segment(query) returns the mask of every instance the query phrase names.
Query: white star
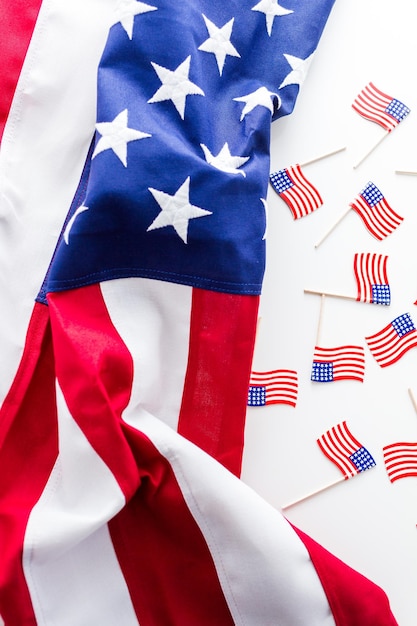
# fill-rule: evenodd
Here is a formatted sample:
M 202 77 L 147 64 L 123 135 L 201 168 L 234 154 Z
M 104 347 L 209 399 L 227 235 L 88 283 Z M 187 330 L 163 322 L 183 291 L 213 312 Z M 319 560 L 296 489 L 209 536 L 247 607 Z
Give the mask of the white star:
M 275 17 L 289 14 L 294 12 L 292 10 L 288 10 L 284 8 L 279 5 L 278 0 L 262 0 L 251 9 L 254 11 L 258 11 L 264 13 L 266 18 L 266 24 L 268 35 L 271 36 L 272 29 L 273 23 Z
M 69 234 L 72 227 L 75 221 L 79 214 L 89 209 L 89 208 L 83 205 L 81 205 L 81 206 L 77 208 L 75 212 L 70 219 L 67 224 L 64 231 L 63 236 L 64 240 L 67 245 L 69 244 Z
M 297 84 L 301 87 L 304 81 L 314 55 L 314 51 L 310 56 L 305 59 L 302 59 L 288 54 L 284 54 L 284 56 L 288 62 L 292 69 L 289 73 L 285 78 L 279 87 L 279 89 L 288 85 L 293 84 Z
M 187 95 L 205 95 L 203 91 L 196 85 L 188 79 L 191 56 L 189 56 L 173 71 L 152 62 L 152 65 L 162 83 L 161 87 L 157 90 L 148 103 L 155 103 L 171 99 L 182 119 L 184 119 L 185 103 Z
M 222 27 L 220 29 L 203 14 L 207 29 L 210 37 L 201 44 L 198 49 L 215 55 L 220 75 L 222 74 L 226 56 L 228 55 L 240 58 L 240 55 L 230 41 L 234 19 L 234 17 Z
M 145 3 L 134 0 L 121 0 L 116 8 L 116 23 L 120 22 L 130 39 L 132 39 L 133 34 L 134 16 L 151 11 L 157 10 L 157 7 L 152 6 Z
M 127 143 L 148 137 L 151 137 L 151 135 L 128 127 L 128 110 L 125 109 L 115 117 L 112 122 L 102 122 L 96 124 L 96 128 L 101 136 L 95 147 L 92 157 L 93 158 L 100 153 L 111 148 L 126 168 L 127 164 Z
M 245 115 L 252 111 L 257 106 L 262 106 L 267 108 L 273 115 L 274 107 L 271 97 L 276 97 L 278 101 L 277 110 L 282 105 L 278 94 L 270 91 L 265 87 L 263 86 L 245 96 L 234 98 L 234 101 L 243 102 L 245 103 L 241 116 L 240 121 L 244 119 Z
M 234 174 L 240 174 L 244 177 L 246 176 L 245 172 L 239 170 L 238 168 L 248 161 L 250 157 L 232 156 L 229 149 L 227 141 L 217 156 L 214 156 L 204 144 L 200 144 L 205 156 L 207 163 L 224 172 Z
M 148 188 L 162 209 L 159 214 L 148 228 L 147 231 L 165 227 L 165 226 L 172 225 L 177 233 L 186 244 L 187 242 L 188 226 L 189 220 L 212 214 L 211 212 L 191 204 L 189 200 L 189 193 L 190 177 L 187 178 L 178 189 L 173 196 L 170 195 L 165 192 L 151 188 Z

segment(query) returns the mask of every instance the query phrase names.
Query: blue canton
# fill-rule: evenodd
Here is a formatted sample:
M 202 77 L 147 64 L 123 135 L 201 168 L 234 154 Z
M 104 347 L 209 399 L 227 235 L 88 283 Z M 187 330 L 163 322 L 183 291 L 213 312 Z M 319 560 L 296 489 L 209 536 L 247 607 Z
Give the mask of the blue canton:
M 380 190 L 376 186 L 373 182 L 369 182 L 361 192 L 360 195 L 365 199 L 368 204 L 372 207 L 381 201 L 384 197 Z
M 274 188 L 279 195 L 295 185 L 288 175 L 287 171 L 288 170 L 284 169 L 277 172 L 271 173 L 270 178 L 271 183 Z
M 361 472 L 373 467 L 377 464 L 376 463 L 372 456 L 366 448 L 362 447 L 355 451 L 349 458 L 354 464 L 357 468 L 359 472 Z
M 416 329 L 412 321 L 411 317 L 407 312 L 392 321 L 392 325 L 400 338 L 401 337 Z
M 372 303 L 382 305 L 390 305 L 391 300 L 390 289 L 389 285 L 383 284 L 372 284 Z
M 118 7 L 98 69 L 96 132 L 90 166 L 67 220 L 48 275 L 45 291 L 59 291 L 113 279 L 137 276 L 235 294 L 260 295 L 265 265 L 265 206 L 270 170 L 269 146 L 271 121 L 292 113 L 304 75 L 302 70 L 295 72 L 287 58 L 295 58 L 301 67 L 313 55 L 335 0 L 311 0 L 297 4 L 286 14 L 272 16 L 254 0 L 227 2 L 223 0 L 155 0 L 133 16 L 131 27 L 123 17 L 123 6 Z M 215 35 L 229 23 L 229 43 L 224 47 Z
M 393 99 L 386 108 L 385 111 L 395 119 L 400 122 L 407 116 L 410 110 L 406 105 L 397 99 Z
M 248 392 L 248 397 L 247 406 L 264 406 L 266 403 L 266 386 L 250 386 Z
M 333 363 L 329 362 L 318 362 L 314 361 L 312 367 L 311 380 L 315 382 L 331 382 L 334 380 L 333 369 Z

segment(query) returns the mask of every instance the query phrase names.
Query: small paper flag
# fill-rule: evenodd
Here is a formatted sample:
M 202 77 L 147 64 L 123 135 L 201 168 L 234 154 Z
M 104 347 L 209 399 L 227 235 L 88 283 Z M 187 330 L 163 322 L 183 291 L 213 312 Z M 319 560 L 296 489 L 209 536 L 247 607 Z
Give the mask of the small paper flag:
M 410 109 L 402 102 L 382 92 L 371 82 L 358 94 L 352 105 L 355 111 L 365 118 L 378 124 L 390 133 L 410 112 Z
M 399 442 L 384 446 L 383 451 L 384 461 L 387 473 L 391 482 L 394 482 L 399 479 L 413 476 L 417 477 L 417 442 Z
M 298 393 L 298 375 L 296 371 L 285 369 L 280 369 L 276 370 L 263 372 L 252 372 L 250 378 L 248 394 L 248 406 L 263 406 L 271 404 L 288 404 L 295 407 Z
M 417 346 L 417 331 L 409 313 L 404 313 L 396 318 L 389 324 L 380 331 L 375 334 L 365 338 L 370 350 L 378 364 L 382 367 L 389 366 L 397 361 L 410 349 Z
M 349 206 L 361 217 L 368 231 L 378 240 L 382 240 L 394 231 L 400 224 L 403 220 L 403 217 L 399 216 L 390 206 L 382 193 L 374 183 L 369 182 Z
M 390 305 L 391 300 L 391 296 L 387 273 L 387 264 L 388 256 L 380 254 L 362 253 L 356 253 L 354 257 L 354 273 L 357 284 L 357 301 L 383 305 Z
M 316 440 L 322 452 L 339 468 L 346 480 L 376 465 L 375 461 L 367 449 L 352 435 L 345 420 L 327 431 Z
M 287 204 L 291 211 L 294 219 L 298 219 L 306 216 L 321 206 L 323 202 L 318 190 L 308 181 L 302 172 L 299 164 L 270 174 L 270 181 L 274 189 Z
M 330 348 L 315 347 L 311 377 L 312 382 L 331 382 L 349 379 L 356 380 L 360 382 L 364 381 L 365 360 L 364 348 L 360 346 L 348 345 L 338 347 Z

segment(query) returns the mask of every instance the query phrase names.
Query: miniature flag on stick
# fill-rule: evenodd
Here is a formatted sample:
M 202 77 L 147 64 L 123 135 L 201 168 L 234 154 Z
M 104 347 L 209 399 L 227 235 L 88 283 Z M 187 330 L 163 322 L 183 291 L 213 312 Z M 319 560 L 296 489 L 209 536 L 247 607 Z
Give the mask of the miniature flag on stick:
M 404 478 L 413 476 L 417 477 L 417 442 L 399 442 L 388 445 L 383 448 L 383 453 L 384 461 L 387 473 L 391 482 Z
M 417 346 L 417 331 L 409 313 L 404 313 L 396 318 L 379 332 L 365 338 L 370 350 L 378 364 L 382 367 L 389 366 L 397 361 L 410 349 Z
M 365 364 L 365 357 L 364 348 L 360 346 L 348 345 L 338 347 L 330 348 L 315 347 L 311 377 L 311 381 L 316 382 L 332 382 L 349 379 L 363 382 L 364 378 Z
M 294 219 L 298 219 L 306 216 L 321 206 L 323 202 L 318 190 L 310 183 L 301 171 L 301 165 L 297 165 L 275 172 L 270 175 L 270 181 L 273 187 L 280 197 L 286 202 L 290 209 Z
M 352 209 L 359 215 L 368 231 L 378 240 L 382 240 L 394 231 L 404 219 L 394 211 L 390 206 L 382 193 L 376 185 L 370 181 L 355 199 L 351 202 L 347 211 L 339 217 L 339 218 L 325 234 L 315 245 L 316 249 L 325 240 L 348 213 Z
M 345 420 L 327 431 L 316 440 L 323 454 L 335 464 L 342 473 L 342 477 L 288 504 L 281 507 L 285 509 L 296 504 L 352 477 L 375 466 L 376 462 L 370 453 L 353 435 L 349 429 Z
M 382 193 L 374 183 L 368 182 L 365 187 L 349 206 L 361 217 L 366 228 L 376 239 L 381 240 L 388 236 L 400 225 L 403 220 L 390 206 Z
M 354 165 L 354 168 L 358 167 L 375 149 L 390 132 L 409 114 L 410 110 L 404 103 L 382 92 L 371 82 L 358 94 L 352 105 L 353 109 L 363 117 L 378 124 L 384 128 L 385 132 L 375 145 Z
M 295 407 L 296 405 L 298 390 L 298 376 L 296 371 L 285 369 L 280 369 L 276 370 L 263 372 L 252 372 L 250 377 L 247 406 L 263 406 L 271 404 L 288 404 Z
M 309 182 L 300 168 L 332 155 L 347 149 L 344 146 L 306 161 L 301 164 L 297 164 L 270 174 L 270 182 L 274 189 L 287 204 L 291 211 L 294 219 L 298 219 L 306 216 L 321 206 L 323 202 L 320 194 L 311 182 Z
M 390 305 L 391 297 L 387 273 L 387 264 L 388 256 L 380 254 L 362 253 L 356 253 L 354 257 L 354 272 L 357 284 L 357 301 L 376 304 L 386 305 Z
M 386 305 L 390 305 L 391 299 L 390 288 L 387 275 L 387 262 L 388 258 L 386 255 L 366 253 L 356 253 L 354 257 L 353 268 L 354 273 L 357 284 L 357 296 L 338 293 L 326 292 L 304 288 L 304 292 L 309 294 L 334 297 L 343 299 L 352 300 L 368 303 Z

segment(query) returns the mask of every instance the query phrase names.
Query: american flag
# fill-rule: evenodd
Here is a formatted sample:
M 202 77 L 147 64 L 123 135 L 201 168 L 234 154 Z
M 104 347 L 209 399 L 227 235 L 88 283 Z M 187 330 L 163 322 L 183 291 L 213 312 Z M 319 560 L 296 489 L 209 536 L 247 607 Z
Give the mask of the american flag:
M 402 102 L 382 92 L 371 82 L 358 94 L 352 105 L 355 111 L 367 119 L 381 125 L 386 131 L 390 132 L 410 113 L 410 109 Z
M 0 232 L 2 299 L 0 407 L 0 622 L 6 626 L 63 624 L 212 626 L 309 623 L 312 614 L 320 625 L 334 615 L 335 622 L 354 626 L 358 613 L 372 615 L 367 624 L 395 624 L 385 594 L 286 521 L 283 516 L 239 480 L 247 396 L 263 270 L 264 198 L 268 185 L 269 157 L 243 128 L 252 127 L 260 146 L 268 143 L 271 119 L 291 112 L 300 87 L 303 63 L 311 60 L 333 2 L 316 0 L 290 10 L 274 2 L 223 3 L 116 0 L 12 0 L 1 7 L 2 85 L 0 92 L 0 119 L 5 122 L 0 158 L 2 228 Z M 298 71 L 292 71 L 287 58 L 297 60 Z
M 376 185 L 369 181 L 357 197 L 353 201 L 350 206 L 361 218 L 368 231 L 378 240 L 382 240 L 394 231 L 404 219 L 394 211 L 388 203 L 385 197 Z
M 409 313 L 404 313 L 396 318 L 382 329 L 378 332 L 365 338 L 371 352 L 378 363 L 381 367 L 385 367 L 394 364 L 410 349 L 417 346 L 417 331 L 413 321 Z
M 398 442 L 383 447 L 383 453 L 384 461 L 387 473 L 391 482 L 408 477 L 417 477 L 417 442 Z
M 288 404 L 295 407 L 296 406 L 298 391 L 298 375 L 296 371 L 285 369 L 279 369 L 265 372 L 258 372 L 252 371 L 250 376 L 248 396 L 248 406 L 263 406 L 271 404 Z
M 270 181 L 274 189 L 287 204 L 290 209 L 294 219 L 298 219 L 306 216 L 321 206 L 323 203 L 321 196 L 317 189 L 307 179 L 301 170 L 301 166 L 297 164 L 270 174 Z
M 391 299 L 391 294 L 387 272 L 387 267 L 388 255 L 372 253 L 356 253 L 354 256 L 354 273 L 357 284 L 357 301 L 383 305 L 390 305 Z
M 325 432 L 316 440 L 322 452 L 339 468 L 346 480 L 376 465 L 375 461 L 370 453 L 352 434 L 345 420 Z
M 363 346 L 347 345 L 331 348 L 315 347 L 311 375 L 312 382 L 331 382 L 349 379 L 356 380 L 363 383 L 365 370 L 365 356 Z

